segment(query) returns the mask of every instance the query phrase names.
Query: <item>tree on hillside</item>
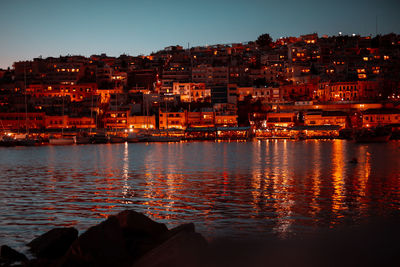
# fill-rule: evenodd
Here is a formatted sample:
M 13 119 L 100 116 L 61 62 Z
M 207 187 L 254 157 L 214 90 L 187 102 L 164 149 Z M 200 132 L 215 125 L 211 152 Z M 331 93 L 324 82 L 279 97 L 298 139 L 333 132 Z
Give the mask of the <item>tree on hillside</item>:
M 257 38 L 256 43 L 259 47 L 264 48 L 262 49 L 270 48 L 272 43 L 272 39 L 270 35 L 267 33 L 261 35 Z

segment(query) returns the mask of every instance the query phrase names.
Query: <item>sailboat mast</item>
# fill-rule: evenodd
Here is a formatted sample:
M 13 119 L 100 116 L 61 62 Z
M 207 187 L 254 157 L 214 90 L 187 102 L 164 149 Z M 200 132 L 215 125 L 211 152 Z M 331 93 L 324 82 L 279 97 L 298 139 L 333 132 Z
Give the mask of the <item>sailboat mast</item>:
M 149 126 L 148 123 L 149 125 L 149 106 L 147 100 L 146 101 L 146 126 L 147 130 Z
M 145 98 L 144 94 L 145 95 L 143 91 L 142 95 L 143 109 L 145 110 L 146 122 L 146 129 L 148 129 L 148 107 L 147 100 L 145 103 Z
M 118 118 L 118 91 L 116 94 L 116 111 L 115 126 L 115 136 L 117 132 Z
M 26 61 L 24 64 L 24 94 L 25 110 L 25 126 L 26 134 L 28 134 L 28 122 L 27 105 L 27 93 L 26 89 L 27 91 L 26 84 L 27 84 L 26 79 Z
M 168 113 L 167 102 L 167 98 L 165 102 L 166 112 L 166 131 L 167 137 L 169 135 L 168 128 Z
M 64 91 L 62 91 L 62 135 L 63 137 L 64 122 Z
M 93 112 L 93 90 L 92 88 L 91 95 L 91 102 L 90 115 L 90 119 L 91 117 L 90 124 L 92 121 L 93 116 L 92 118 Z M 92 127 L 90 127 L 90 134 L 92 130 Z

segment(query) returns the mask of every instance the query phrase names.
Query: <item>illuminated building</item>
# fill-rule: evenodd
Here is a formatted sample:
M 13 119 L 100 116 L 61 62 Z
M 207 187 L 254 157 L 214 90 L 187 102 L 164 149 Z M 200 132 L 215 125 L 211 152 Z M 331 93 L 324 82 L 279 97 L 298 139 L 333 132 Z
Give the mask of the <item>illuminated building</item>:
M 109 129 L 113 129 L 117 128 L 124 129 L 128 128 L 128 119 L 129 109 L 124 108 L 123 110 L 110 110 L 105 113 L 105 119 L 104 124 L 105 128 Z
M 215 126 L 215 113 L 211 110 L 209 110 L 205 109 L 201 111 L 197 111 L 187 112 L 187 126 L 190 127 L 211 127 Z
M 304 116 L 304 124 L 308 126 L 317 125 L 338 125 L 342 127 L 346 127 L 347 119 L 348 115 L 346 112 L 340 111 L 315 111 L 313 112 L 307 112 Z
M 75 102 L 80 102 L 89 97 L 97 93 L 97 83 L 89 83 L 87 84 L 49 84 L 45 85 L 41 84 L 32 84 L 28 86 L 26 90 L 28 94 L 34 97 L 39 98 L 64 97 L 69 97 L 70 101 Z
M 237 124 L 237 120 L 238 116 L 235 114 L 216 114 L 215 117 L 215 125 L 218 127 L 235 127 L 239 124 Z
M 211 90 L 206 88 L 205 84 L 203 83 L 182 83 L 174 82 L 173 84 L 172 93 L 178 95 L 180 95 L 180 98 L 182 102 L 195 102 L 204 100 L 206 98 L 211 96 Z
M 372 127 L 389 125 L 394 124 L 400 124 L 400 110 L 398 109 L 367 109 L 369 110 L 365 110 L 362 114 L 362 126 L 365 127 Z
M 149 116 L 140 116 L 134 115 L 132 116 L 128 116 L 127 120 L 128 122 L 128 128 L 132 128 L 149 129 L 155 129 L 156 127 L 156 119 L 155 115 Z
M 16 130 L 23 129 L 41 129 L 45 127 L 45 117 L 46 117 L 44 112 L 30 112 L 26 113 L 24 112 L 14 113 L 6 112 L 4 113 L 0 113 L 0 120 L 2 129 Z
M 187 114 L 186 116 L 187 111 L 175 112 L 165 112 L 160 110 L 159 115 L 159 129 L 169 129 L 173 128 L 180 129 L 185 129 L 186 127 L 186 120 Z
M 280 112 L 272 113 L 268 113 L 265 122 L 263 122 L 263 127 L 267 128 L 282 127 L 291 127 L 295 125 L 295 122 L 297 114 L 296 112 Z
M 239 102 L 240 101 L 243 101 L 246 96 L 253 96 L 254 94 L 254 88 L 252 87 L 237 87 L 236 89 L 238 97 Z
M 86 117 L 71 117 L 67 115 L 62 116 L 60 115 L 46 115 L 45 118 L 45 128 L 48 129 L 64 129 L 68 128 L 79 129 L 83 129 L 96 128 L 95 122 L 94 118 Z
M 227 85 L 229 80 L 228 72 L 228 67 L 226 66 L 213 66 L 205 64 L 201 64 L 192 68 L 192 81 L 196 83 L 205 83 L 207 87 L 208 86 L 223 85 Z

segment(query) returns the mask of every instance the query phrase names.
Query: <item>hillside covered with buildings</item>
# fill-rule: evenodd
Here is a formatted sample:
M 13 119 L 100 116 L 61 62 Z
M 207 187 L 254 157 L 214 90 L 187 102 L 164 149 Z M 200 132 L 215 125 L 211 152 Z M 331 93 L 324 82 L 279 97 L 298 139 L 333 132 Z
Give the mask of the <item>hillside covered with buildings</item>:
M 0 70 L 0 131 L 11 130 L 44 132 L 65 129 L 176 129 L 193 131 L 215 127 L 249 127 L 255 132 L 275 130 L 283 133 L 301 127 L 315 127 L 309 129 L 338 131 L 344 129 L 390 125 L 396 128 L 400 123 L 400 35 L 393 34 L 374 36 L 319 36 L 315 34 L 283 38 L 273 41 L 268 34 L 263 34 L 257 40 L 250 42 L 185 48 L 179 45 L 167 47 L 160 51 L 144 56 L 121 55 L 117 57 L 111 57 L 104 54 L 87 57 L 81 56 L 40 57 L 29 61 L 15 62 L 12 69 Z

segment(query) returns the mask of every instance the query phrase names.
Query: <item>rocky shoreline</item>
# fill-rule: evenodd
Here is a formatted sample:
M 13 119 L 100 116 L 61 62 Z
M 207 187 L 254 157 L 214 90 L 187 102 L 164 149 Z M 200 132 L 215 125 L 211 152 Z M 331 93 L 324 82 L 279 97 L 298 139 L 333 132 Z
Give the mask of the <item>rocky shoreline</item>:
M 240 266 L 380 266 L 397 266 L 400 261 L 400 245 L 398 241 L 400 237 L 400 216 L 396 215 L 388 220 L 372 220 L 368 223 L 336 228 L 326 232 L 317 232 L 311 237 L 298 236 L 294 238 L 284 239 L 272 237 L 268 239 L 256 240 L 236 240 L 221 238 L 207 242 L 203 236 L 195 231 L 194 223 L 183 224 L 173 229 L 168 229 L 166 225 L 154 221 L 142 214 L 131 210 L 125 210 L 88 229 L 79 236 L 76 228 L 55 228 L 39 236 L 27 244 L 30 252 L 35 258 L 29 259 L 23 254 L 5 245 L 0 246 L 0 267 L 36 267 L 40 266 L 49 267 L 117 266 L 128 267 L 175 267 L 188 266 L 192 267 L 225 266 L 233 267 Z
M 201 262 L 201 255 L 207 246 L 207 242 L 201 234 L 195 232 L 194 223 L 184 224 L 170 230 L 163 224 L 154 221 L 142 214 L 131 210 L 126 210 L 108 218 L 99 224 L 91 227 L 79 236 L 76 228 L 55 228 L 36 238 L 27 244 L 35 258 L 30 260 L 23 254 L 5 245 L 0 247 L 0 266 L 118 266 L 194 266 Z

